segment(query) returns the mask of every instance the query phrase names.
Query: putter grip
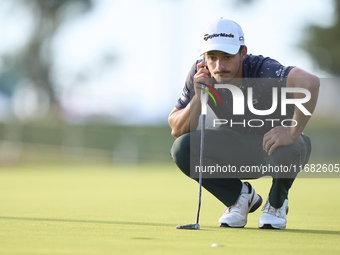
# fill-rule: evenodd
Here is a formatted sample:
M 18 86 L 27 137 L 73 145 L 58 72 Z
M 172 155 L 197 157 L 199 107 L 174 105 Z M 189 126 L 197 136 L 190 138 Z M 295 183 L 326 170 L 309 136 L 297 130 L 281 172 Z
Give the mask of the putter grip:
M 207 110 L 208 98 L 208 94 L 203 90 L 201 90 L 201 114 L 203 115 L 207 115 Z M 203 89 L 207 89 L 207 87 L 203 85 L 202 86 Z

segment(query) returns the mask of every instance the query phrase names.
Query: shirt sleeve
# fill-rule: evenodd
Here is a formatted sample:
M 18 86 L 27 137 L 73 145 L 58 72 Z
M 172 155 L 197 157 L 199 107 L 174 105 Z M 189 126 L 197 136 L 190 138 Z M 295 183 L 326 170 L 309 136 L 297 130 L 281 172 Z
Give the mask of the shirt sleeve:
M 285 81 L 288 76 L 288 73 L 295 67 L 291 66 L 284 66 L 277 61 L 273 59 L 269 58 L 265 58 L 259 68 L 258 68 L 256 76 L 259 78 L 264 78 L 269 79 L 274 78 L 272 79 L 277 79 L 275 83 L 280 84 L 282 88 L 284 85 L 285 87 Z
M 277 61 L 273 59 L 269 58 L 265 58 L 259 68 L 256 76 L 259 78 L 257 82 L 261 91 L 261 94 L 264 95 L 263 99 L 272 102 L 272 88 L 277 86 L 278 90 L 278 97 L 279 103 L 281 100 L 281 88 L 286 87 L 287 78 L 289 73 L 295 66 L 284 66 Z M 286 106 L 286 112 L 287 112 L 286 116 L 281 116 L 281 104 L 279 104 L 275 113 L 278 116 L 289 118 L 292 118 L 294 111 L 294 106 L 290 104 Z M 289 92 L 287 95 L 288 98 L 292 98 L 295 96 Z
M 194 95 L 195 94 L 194 85 L 194 76 L 197 72 L 197 64 L 203 60 L 197 60 L 192 66 L 187 76 L 187 77 L 183 90 L 181 97 L 178 100 L 176 105 L 174 106 L 179 110 L 180 110 L 186 107 L 189 103 L 191 99 Z

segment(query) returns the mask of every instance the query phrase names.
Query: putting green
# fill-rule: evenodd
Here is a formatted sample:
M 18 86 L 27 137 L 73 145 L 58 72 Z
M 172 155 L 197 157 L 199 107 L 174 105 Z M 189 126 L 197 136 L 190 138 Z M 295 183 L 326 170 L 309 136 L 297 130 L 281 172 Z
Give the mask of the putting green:
M 340 179 L 297 179 L 290 192 L 287 230 L 261 230 L 257 228 L 257 220 L 261 213 L 260 209 L 249 215 L 247 227 L 241 229 L 219 228 L 217 222 L 223 210 L 223 205 L 203 189 L 203 194 L 200 224 L 202 230 L 177 230 L 175 225 L 193 223 L 196 217 L 198 184 L 180 173 L 173 164 L 156 164 L 152 165 L 123 166 L 91 165 L 84 166 L 74 165 L 24 166 L 4 167 L 0 168 L 0 254 L 170 254 L 321 254 L 340 254 L 340 203 L 338 198 L 340 193 Z M 251 181 L 255 189 L 265 200 L 271 183 L 270 177 Z M 212 247 L 213 243 L 225 245 L 221 247 Z

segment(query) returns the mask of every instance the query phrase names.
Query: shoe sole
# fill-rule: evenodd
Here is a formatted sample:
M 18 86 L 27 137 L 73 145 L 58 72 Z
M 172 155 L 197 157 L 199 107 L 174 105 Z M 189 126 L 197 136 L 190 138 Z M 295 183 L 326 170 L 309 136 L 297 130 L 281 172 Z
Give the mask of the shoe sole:
M 221 227 L 238 228 L 244 228 L 245 225 L 241 226 L 230 226 L 226 223 L 221 223 L 220 226 Z
M 263 229 L 273 229 L 282 230 L 286 228 L 285 226 L 283 227 L 274 227 L 270 224 L 265 224 L 261 227 L 258 228 Z

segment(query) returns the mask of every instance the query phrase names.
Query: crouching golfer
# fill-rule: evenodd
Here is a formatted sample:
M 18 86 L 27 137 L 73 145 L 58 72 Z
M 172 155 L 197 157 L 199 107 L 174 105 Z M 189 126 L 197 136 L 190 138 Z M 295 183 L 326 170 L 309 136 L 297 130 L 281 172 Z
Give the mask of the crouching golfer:
M 311 150 L 310 139 L 302 133 L 315 108 L 318 96 L 319 78 L 297 67 L 282 65 L 276 60 L 258 55 L 248 54 L 242 29 L 236 22 L 221 18 L 210 24 L 203 33 L 201 53 L 203 59 L 196 61 L 189 72 L 182 94 L 168 119 L 173 135 L 176 139 L 171 149 L 171 157 L 183 173 L 197 181 L 197 176 L 193 175 L 199 164 L 199 156 L 200 132 L 197 128 L 201 111 L 200 92 L 202 88 L 210 89 L 208 104 L 222 124 L 218 127 L 213 127 L 205 129 L 205 139 L 203 167 L 216 166 L 233 169 L 233 172 L 223 172 L 216 176 L 207 174 L 203 175 L 202 186 L 226 206 L 219 223 L 221 227 L 244 227 L 247 223 L 248 212 L 254 212 L 262 203 L 262 199 L 250 184 L 240 180 L 258 178 L 267 174 L 273 177 L 272 184 L 258 223 L 258 228 L 286 229 L 286 217 L 288 210 L 288 193 L 300 168 L 308 162 Z M 252 169 L 251 165 L 257 167 L 260 171 L 248 175 L 241 170 Z M 218 84 L 228 84 L 228 87 L 218 86 Z M 285 104 L 280 103 L 285 98 Z

